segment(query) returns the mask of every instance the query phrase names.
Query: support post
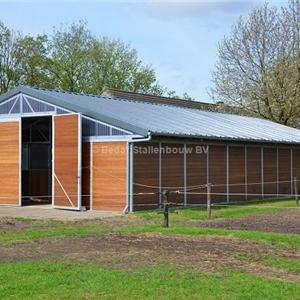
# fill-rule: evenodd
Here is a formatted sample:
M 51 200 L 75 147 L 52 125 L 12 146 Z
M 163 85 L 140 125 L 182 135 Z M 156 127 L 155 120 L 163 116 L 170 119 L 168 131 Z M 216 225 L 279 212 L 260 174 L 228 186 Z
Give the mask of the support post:
M 264 183 L 264 147 L 261 147 L 261 195 L 263 199 L 264 197 L 264 192 L 265 188 Z
M 298 191 L 297 183 L 297 179 L 298 178 L 294 177 L 294 191 L 295 197 L 296 205 L 299 206 Z
M 168 200 L 169 192 L 170 191 L 164 190 L 162 194 L 163 196 L 163 210 L 164 218 L 164 222 L 163 226 L 165 227 L 169 227 L 169 204 Z
M 230 149 L 228 145 L 226 145 L 226 201 L 229 202 L 230 200 L 229 194 L 230 194 L 230 171 L 229 167 L 230 169 L 230 164 L 229 155 Z
M 211 219 L 211 183 L 208 183 L 207 186 L 207 207 L 208 219 Z
M 186 144 L 184 144 L 184 207 L 187 207 L 187 157 L 186 148 Z

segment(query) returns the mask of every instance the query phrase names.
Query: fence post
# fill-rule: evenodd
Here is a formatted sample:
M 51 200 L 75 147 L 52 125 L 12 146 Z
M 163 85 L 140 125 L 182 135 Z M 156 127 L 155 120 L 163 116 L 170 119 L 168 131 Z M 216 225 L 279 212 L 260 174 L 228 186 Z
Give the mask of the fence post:
M 208 183 L 207 186 L 207 207 L 208 219 L 211 219 L 211 183 Z
M 297 183 L 297 179 L 298 178 L 294 177 L 294 191 L 295 197 L 296 205 L 299 206 L 298 191 Z
M 163 226 L 165 227 L 169 227 L 169 206 L 168 199 L 169 191 L 165 190 L 162 193 L 164 199 L 163 204 L 164 223 Z

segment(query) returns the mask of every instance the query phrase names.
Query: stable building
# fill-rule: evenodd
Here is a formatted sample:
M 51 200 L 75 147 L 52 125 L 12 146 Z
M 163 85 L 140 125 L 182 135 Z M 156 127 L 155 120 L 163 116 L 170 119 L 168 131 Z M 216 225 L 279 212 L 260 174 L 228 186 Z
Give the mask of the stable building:
M 205 110 L 192 103 L 172 100 L 170 103 L 136 95 L 134 99 L 106 96 L 97 96 L 34 88 L 25 86 L 20 86 L 0 96 L 0 204 L 21 206 L 33 204 L 51 204 L 53 208 L 78 210 L 87 209 L 114 211 L 129 211 L 148 208 L 156 208 L 162 203 L 162 191 L 170 191 L 169 200 L 183 206 L 197 205 L 206 203 L 206 184 L 212 184 L 212 202 L 222 202 L 241 201 L 252 199 L 288 196 L 294 192 L 294 183 L 300 181 L 300 131 L 267 120 Z

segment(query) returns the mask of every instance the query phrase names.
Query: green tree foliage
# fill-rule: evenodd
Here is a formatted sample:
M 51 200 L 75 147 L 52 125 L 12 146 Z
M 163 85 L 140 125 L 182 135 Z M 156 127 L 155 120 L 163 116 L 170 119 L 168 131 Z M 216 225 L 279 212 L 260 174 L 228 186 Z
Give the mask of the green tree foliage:
M 93 38 L 89 31 L 83 23 L 73 24 L 68 28 L 64 28 L 60 30 L 55 29 L 48 44 L 51 61 L 49 69 L 50 73 L 51 83 L 53 87 L 73 92 L 85 92 L 86 87 L 90 85 L 91 74 L 89 69 L 91 65 L 91 49 Z
M 47 56 L 47 48 L 46 44 L 47 38 L 46 36 L 40 36 L 34 37 L 28 36 L 24 36 L 11 30 L 4 26 L 4 24 L 0 22 L 0 94 L 19 84 L 25 84 L 37 86 L 47 86 L 48 79 L 48 65 L 49 59 Z
M 99 93 L 105 87 L 115 88 L 130 91 L 154 94 L 159 95 L 163 94 L 163 88 L 157 83 L 154 69 L 149 66 L 143 64 L 138 58 L 136 50 L 132 49 L 127 45 L 118 40 L 112 40 L 105 38 L 93 40 L 93 44 L 91 50 L 91 93 Z
M 18 83 L 34 86 L 44 87 L 48 87 L 50 85 L 49 70 L 50 63 L 51 61 L 48 57 L 48 49 L 46 45 L 47 41 L 47 36 L 46 35 L 34 37 L 28 36 L 22 36 L 18 38 L 16 45 L 16 58 L 18 62 L 19 81 Z
M 80 22 L 54 30 L 51 36 L 41 35 L 34 37 L 15 33 L 0 23 L 0 93 L 4 92 L 18 84 L 26 84 L 32 86 L 61 89 L 73 92 L 81 92 L 95 94 L 100 94 L 105 87 L 121 89 L 127 91 L 146 93 L 157 95 L 166 94 L 173 98 L 176 92 L 169 92 L 157 82 L 155 70 L 151 66 L 143 64 L 138 57 L 137 51 L 121 41 L 107 38 L 99 38 L 93 35 L 84 22 Z M 186 100 L 191 98 L 185 94 Z

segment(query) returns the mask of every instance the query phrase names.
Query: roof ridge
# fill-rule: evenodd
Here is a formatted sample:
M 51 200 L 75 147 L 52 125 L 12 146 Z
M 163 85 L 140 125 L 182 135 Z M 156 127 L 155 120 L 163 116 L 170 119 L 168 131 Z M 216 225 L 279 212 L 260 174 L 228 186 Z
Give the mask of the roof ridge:
M 192 99 L 185 99 L 177 97 L 166 96 L 160 95 L 156 95 L 139 92 L 129 91 L 113 88 L 111 88 L 107 87 L 102 90 L 104 91 L 113 91 L 138 95 L 150 97 L 163 98 L 167 100 L 168 99 L 183 101 L 189 103 L 190 101 L 202 104 L 209 105 L 215 105 L 215 103 L 206 102 L 204 101 L 200 101 Z
M 97 98 L 101 98 L 104 96 L 92 94 L 80 92 L 76 92 L 68 91 L 62 89 L 56 88 L 51 89 L 51 88 L 38 87 L 34 86 L 22 85 L 18 85 L 24 87 L 33 89 L 43 91 L 55 92 L 67 94 L 74 95 L 78 95 L 92 97 Z
M 133 99 L 123 98 L 111 96 L 100 96 L 97 98 L 101 98 L 113 100 L 125 102 L 132 102 L 140 104 L 146 104 L 155 106 L 170 107 L 175 107 L 181 109 L 187 109 L 195 111 L 199 111 L 211 113 L 228 114 L 230 113 L 228 113 L 216 111 L 211 111 L 207 109 L 201 108 L 190 107 L 186 107 L 178 105 L 175 105 L 171 103 L 170 104 L 166 103 L 160 103 L 144 100 Z M 184 101 L 188 101 L 190 100 L 186 100 Z
M 19 85 L 29 88 L 41 91 L 45 91 L 54 92 L 73 95 L 84 96 L 85 96 L 98 99 L 108 99 L 117 101 L 130 102 L 139 103 L 143 103 L 156 106 L 167 107 L 172 107 L 176 106 L 178 108 L 183 109 L 187 109 L 195 111 L 200 111 L 225 115 L 233 115 L 243 117 L 259 119 L 261 120 L 261 118 L 250 116 L 237 114 L 237 113 L 224 112 L 215 110 L 211 110 L 203 108 L 189 107 L 185 106 L 175 105 L 171 103 L 161 103 L 153 102 L 150 100 L 142 100 L 127 98 L 122 98 L 115 96 L 107 96 L 91 94 L 80 92 L 75 92 L 67 91 L 57 88 L 53 89 L 40 87 L 36 87 L 25 85 Z M 207 104 L 208 106 L 212 105 L 216 105 L 213 103 L 208 103 L 192 100 L 191 101 L 201 104 Z M 177 98 L 165 97 L 166 98 L 180 100 L 185 101 L 188 103 L 190 100 L 186 100 Z M 134 93 L 133 91 L 128 93 Z M 140 93 L 135 93 L 136 94 L 138 95 Z M 157 97 L 161 97 L 159 96 L 154 96 Z M 150 97 L 153 95 L 149 95 Z M 121 91 L 123 90 L 118 90 Z
M 141 101 L 136 99 L 118 98 L 120 97 L 108 96 L 98 95 L 80 92 L 75 92 L 67 91 L 62 89 L 56 88 L 53 89 L 40 87 L 36 87 L 25 85 L 21 85 L 28 88 L 30 88 L 41 91 L 55 92 L 60 93 L 74 95 L 91 97 L 94 98 L 115 100 L 117 101 L 130 102 L 134 102 L 141 103 L 141 102 L 155 105 L 164 106 L 171 106 L 171 104 L 159 103 L 154 103 L 150 101 Z
M 128 102 L 141 103 L 145 103 L 151 105 L 157 106 L 161 106 L 174 107 L 175 105 L 170 103 L 171 104 L 165 103 L 156 103 L 149 100 L 142 100 L 134 99 L 122 98 L 114 96 L 107 96 L 91 94 L 81 92 L 73 92 L 64 90 L 57 88 L 53 89 L 40 87 L 37 87 L 25 85 L 19 85 L 29 88 L 41 91 L 45 91 L 54 92 L 73 95 L 83 96 L 87 96 L 92 98 L 107 99 L 118 101 Z M 183 107 L 179 105 L 178 106 L 176 105 L 176 107 L 184 109 L 189 109 L 202 111 L 213 112 L 217 112 L 215 111 L 211 111 L 204 109 L 189 107 Z M 166 98 L 175 99 L 189 102 L 190 100 L 186 100 L 177 98 L 165 97 Z M 197 101 L 192 100 L 192 101 L 200 103 L 202 103 Z M 205 104 L 211 105 L 210 104 L 210 103 L 204 103 Z M 135 93 L 138 94 L 140 93 Z M 151 96 L 153 95 L 148 95 Z M 159 97 L 161 96 L 156 96 Z
M 155 106 L 169 107 L 173 108 L 175 107 L 179 109 L 196 111 L 205 112 L 213 114 L 226 115 L 232 115 L 240 117 L 251 118 L 262 120 L 262 118 L 244 115 L 240 115 L 236 113 L 232 113 L 219 111 L 214 111 L 203 108 L 187 107 L 183 107 L 183 106 L 165 103 L 156 103 L 151 101 L 132 99 L 115 97 L 111 96 L 112 97 L 106 96 L 102 96 L 97 98 L 103 98 L 108 99 L 125 102 L 132 102 L 140 104 L 147 104 Z

